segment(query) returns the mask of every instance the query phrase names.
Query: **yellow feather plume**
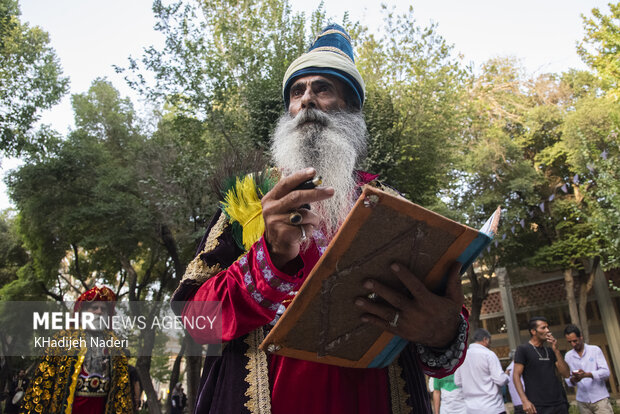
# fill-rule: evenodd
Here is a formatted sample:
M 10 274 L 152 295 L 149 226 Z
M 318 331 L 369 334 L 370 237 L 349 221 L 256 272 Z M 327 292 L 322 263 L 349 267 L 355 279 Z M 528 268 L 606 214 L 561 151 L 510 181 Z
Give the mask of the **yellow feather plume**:
M 241 179 L 237 178 L 234 188 L 227 192 L 224 201 L 224 210 L 230 218 L 230 222 L 237 221 L 242 227 L 242 241 L 246 251 L 262 236 L 265 226 L 262 214 L 262 207 L 260 199 L 257 193 L 255 182 L 251 175 L 247 175 Z

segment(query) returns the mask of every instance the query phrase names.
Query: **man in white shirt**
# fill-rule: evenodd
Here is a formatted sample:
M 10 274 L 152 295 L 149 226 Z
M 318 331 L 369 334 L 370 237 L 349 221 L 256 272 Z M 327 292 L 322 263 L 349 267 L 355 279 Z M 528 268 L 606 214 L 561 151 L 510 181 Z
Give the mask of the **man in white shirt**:
M 613 410 L 609 401 L 609 395 L 605 382 L 609 377 L 610 373 L 608 365 L 600 348 L 596 346 L 585 344 L 579 328 L 574 325 L 568 325 L 564 331 L 565 337 L 573 349 L 567 352 L 565 356 L 565 361 L 569 365 L 571 372 L 571 376 L 565 380 L 568 386 L 572 387 L 577 386 L 576 400 L 579 408 L 580 414 L 613 414 Z
M 455 384 L 461 387 L 467 408 L 467 414 L 497 414 L 506 413 L 500 387 L 506 384 L 509 380 L 508 375 L 502 370 L 500 362 L 496 354 L 489 349 L 491 338 L 490 333 L 484 329 L 477 329 L 474 333 L 472 338 L 474 342 L 469 347 L 464 363 L 455 373 Z
M 432 395 L 433 414 L 466 414 L 467 412 L 461 388 L 455 385 L 454 380 L 454 374 L 453 374 L 443 378 L 429 378 L 429 391 Z

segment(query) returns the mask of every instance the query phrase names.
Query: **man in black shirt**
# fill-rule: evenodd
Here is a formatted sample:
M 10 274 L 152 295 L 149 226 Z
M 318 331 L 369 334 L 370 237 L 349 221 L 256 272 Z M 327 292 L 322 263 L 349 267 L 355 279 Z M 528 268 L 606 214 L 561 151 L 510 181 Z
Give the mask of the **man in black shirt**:
M 526 414 L 568 414 L 568 404 L 564 390 L 556 375 L 556 369 L 564 378 L 568 378 L 570 374 L 569 368 L 562 356 L 557 346 L 557 341 L 550 332 L 548 322 L 544 317 L 532 317 L 529 322 L 529 329 L 531 337 L 528 343 L 517 346 L 514 363 L 513 381 L 523 404 L 523 409 Z M 525 392 L 521 383 L 521 375 L 525 384 Z M 548 342 L 551 346 L 551 350 L 543 345 Z

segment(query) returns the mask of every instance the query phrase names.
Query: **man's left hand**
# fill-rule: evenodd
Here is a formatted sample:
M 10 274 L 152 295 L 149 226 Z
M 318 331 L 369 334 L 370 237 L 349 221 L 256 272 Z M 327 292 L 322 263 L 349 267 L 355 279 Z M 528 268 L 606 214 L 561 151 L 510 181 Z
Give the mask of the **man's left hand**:
M 397 264 L 391 265 L 391 270 L 401 281 L 410 292 L 411 296 L 405 294 L 395 289 L 386 286 L 375 280 L 368 280 L 364 282 L 364 287 L 386 300 L 388 304 L 375 303 L 367 298 L 358 298 L 355 303 L 367 313 L 362 316 L 362 320 L 380 327 L 411 342 L 433 347 L 441 348 L 450 344 L 456 336 L 460 320 L 459 316 L 463 305 L 464 299 L 460 278 L 461 263 L 456 262 L 450 267 L 445 296 L 439 296 L 428 290 L 421 281 L 404 266 Z

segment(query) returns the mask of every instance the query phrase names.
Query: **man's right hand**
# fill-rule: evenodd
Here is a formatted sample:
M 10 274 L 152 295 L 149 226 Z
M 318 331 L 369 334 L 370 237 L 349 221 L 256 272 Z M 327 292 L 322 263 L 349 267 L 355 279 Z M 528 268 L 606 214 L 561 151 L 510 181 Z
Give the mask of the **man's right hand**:
M 265 232 L 264 236 L 269 250 L 271 261 L 278 269 L 282 269 L 286 264 L 297 257 L 302 243 L 301 237 L 302 232 L 299 226 L 303 226 L 304 231 L 309 237 L 315 228 L 319 226 L 319 216 L 313 211 L 301 208 L 300 206 L 324 200 L 333 196 L 335 190 L 330 187 L 322 187 L 305 190 L 295 190 L 296 187 L 315 176 L 316 172 L 313 168 L 308 168 L 281 179 L 261 200 L 265 227 Z M 302 217 L 301 223 L 297 225 L 290 224 L 290 214 L 295 211 L 299 212 Z
M 522 401 L 522 405 L 523 411 L 527 414 L 533 414 L 537 413 L 535 406 L 528 400 L 526 399 Z

